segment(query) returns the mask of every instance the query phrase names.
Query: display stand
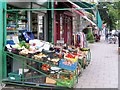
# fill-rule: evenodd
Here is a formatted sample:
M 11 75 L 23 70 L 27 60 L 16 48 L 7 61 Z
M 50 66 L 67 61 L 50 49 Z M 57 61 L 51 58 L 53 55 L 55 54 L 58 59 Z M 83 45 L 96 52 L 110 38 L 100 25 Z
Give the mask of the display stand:
M 90 59 L 90 51 L 88 50 L 87 54 L 83 55 L 85 56 L 79 59 L 75 57 L 77 57 L 76 55 L 74 58 L 62 57 L 61 59 L 61 54 L 57 55 L 60 57 L 58 58 L 55 57 L 49 60 L 49 58 L 51 57 L 50 54 L 54 54 L 51 56 L 53 57 L 56 52 L 53 53 L 52 51 L 46 51 L 47 54 L 45 56 L 39 57 L 38 57 L 40 54 L 43 55 L 40 51 L 38 56 L 38 52 L 33 54 L 34 53 L 24 53 L 27 51 L 23 51 L 21 55 L 20 52 L 21 51 L 26 49 L 24 49 L 20 50 L 15 48 L 12 48 L 11 51 L 7 50 L 3 50 L 4 62 L 4 64 L 7 60 L 7 58 L 10 58 L 9 62 L 13 62 L 11 68 L 11 69 L 8 73 L 6 69 L 3 71 L 7 73 L 7 75 L 4 75 L 4 77 L 2 81 L 3 83 L 10 84 L 18 85 L 31 87 L 48 88 L 74 88 L 74 85 L 79 82 L 78 81 L 79 71 L 80 73 L 81 69 L 88 65 L 87 62 L 89 63 Z M 49 3 L 51 7 L 48 6 L 48 8 L 40 8 L 34 9 L 36 8 L 22 9 L 13 9 L 5 10 L 4 14 L 5 13 L 10 12 L 19 12 L 20 10 L 27 11 L 34 11 L 47 10 L 51 10 L 51 14 L 52 20 L 51 19 L 52 31 L 52 44 L 54 41 L 53 35 L 54 33 L 54 2 L 50 2 L 52 3 Z M 4 42 L 4 48 L 5 46 L 7 41 L 6 40 L 6 35 L 5 33 Z M 68 8 L 64 9 L 64 8 L 62 9 L 56 8 L 56 10 L 69 10 Z M 8 32 L 7 31 L 6 26 L 5 24 L 4 33 Z M 72 64 L 68 65 L 68 61 L 69 63 L 71 60 Z M 54 58 L 55 60 L 60 59 L 56 62 L 58 63 L 54 62 Z M 23 45 L 27 47 L 27 43 L 26 43 Z M 71 52 L 68 52 L 67 55 L 70 53 L 71 55 Z M 5 17 L 5 21 L 6 23 L 6 19 Z M 4 66 L 7 67 L 7 65 Z M 53 60 L 53 61 L 50 61 L 51 60 Z M 67 61 L 67 65 L 66 63 Z M 6 17 L 6 14 L 5 15 Z M 45 55 L 45 52 L 44 53 Z M 63 64 L 64 63 L 66 64 Z
M 44 80 L 42 82 L 42 78 L 43 80 L 45 76 L 50 78 L 52 77 L 48 75 L 50 74 L 45 74 L 50 72 L 46 72 L 46 73 L 42 71 L 39 69 L 41 64 L 47 64 L 50 62 L 45 62 L 36 60 L 22 56 L 8 52 L 4 52 L 4 55 L 5 53 L 8 57 L 13 58 L 14 61 L 19 63 L 19 66 L 16 67 L 16 69 L 16 70 L 13 70 L 15 72 L 8 73 L 8 79 L 3 79 L 4 84 L 5 83 L 7 82 L 7 83 L 9 82 L 14 83 L 12 82 L 16 83 L 15 82 L 23 84 L 24 83 L 25 85 L 25 83 L 29 84 L 33 84 L 38 85 L 38 83 L 44 85 L 46 85 Z M 62 79 L 57 79 L 58 83 L 57 82 L 58 86 L 60 85 L 68 87 L 71 87 L 69 88 L 73 87 L 75 82 L 76 82 L 77 78 L 77 74 L 76 72 L 75 74 L 76 70 L 68 72 L 64 73 L 66 72 L 61 72 L 61 74 L 66 74 L 70 75 L 70 73 L 74 76 L 71 82 L 70 83 L 66 83 L 66 84 L 65 86 L 62 82 Z M 25 70 L 28 69 L 29 67 L 29 69 L 33 75 L 29 75 L 25 76 Z M 49 64 L 51 66 L 60 68 L 58 66 L 51 64 Z M 22 71 L 17 71 L 15 71 L 18 70 L 17 67 L 20 69 L 20 67 Z M 59 75 L 59 71 L 58 73 L 55 74 Z M 54 82 L 54 79 L 57 80 L 54 78 L 52 78 Z M 22 58 L 20 59 L 17 58 Z M 41 75 L 41 79 L 40 77 Z M 50 85 L 49 83 L 48 85 Z M 33 63 L 35 64 L 32 64 Z
M 78 76 L 80 76 L 82 72 L 82 68 L 85 69 L 85 68 L 90 62 L 90 50 L 84 51 L 84 53 L 87 53 L 83 56 L 80 56 L 79 59 L 76 59 L 77 57 L 73 59 L 71 58 L 65 58 L 67 57 L 59 58 L 62 57 L 58 54 L 60 57 L 58 58 L 54 57 L 53 59 L 49 60 L 49 56 L 51 52 L 53 56 L 54 55 L 56 54 L 50 51 L 48 52 L 50 53 L 44 51 L 44 52 L 41 53 L 46 53 L 47 57 L 42 54 L 38 53 L 30 54 L 31 53 L 24 55 L 20 55 L 19 56 L 20 52 L 16 50 L 14 52 L 13 49 L 10 53 L 10 51 L 4 51 L 4 54 L 8 56 L 6 57 L 12 58 L 13 62 L 16 62 L 16 63 L 13 63 L 14 70 L 11 71 L 13 72 L 8 73 L 8 78 L 3 79 L 4 84 L 5 83 L 29 84 L 36 85 L 34 86 L 38 87 L 42 85 L 45 87 L 51 87 L 51 85 L 57 87 L 57 86 L 60 87 L 60 86 L 63 87 L 73 88 L 74 86 L 78 81 Z M 73 64 L 69 65 L 63 64 L 64 63 L 67 61 L 71 61 L 72 59 Z M 18 64 L 20 65 L 14 66 L 17 62 Z M 58 62 L 53 61 L 55 58 L 57 61 Z M 39 54 L 43 56 L 42 57 L 38 56 Z M 69 55 L 68 53 L 67 56 Z M 9 50 L 8 48 L 7 50 Z

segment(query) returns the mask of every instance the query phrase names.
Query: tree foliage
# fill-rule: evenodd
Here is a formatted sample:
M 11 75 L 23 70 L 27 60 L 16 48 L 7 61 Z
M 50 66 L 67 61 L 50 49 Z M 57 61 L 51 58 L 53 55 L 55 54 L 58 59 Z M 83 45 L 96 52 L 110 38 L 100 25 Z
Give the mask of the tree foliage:
M 114 3 L 108 2 L 100 2 L 98 6 L 98 9 L 100 13 L 102 19 L 104 23 L 107 23 L 107 25 L 110 30 L 110 31 L 114 29 L 118 29 L 119 27 L 119 25 L 118 25 L 120 22 L 120 2 L 112 2 Z

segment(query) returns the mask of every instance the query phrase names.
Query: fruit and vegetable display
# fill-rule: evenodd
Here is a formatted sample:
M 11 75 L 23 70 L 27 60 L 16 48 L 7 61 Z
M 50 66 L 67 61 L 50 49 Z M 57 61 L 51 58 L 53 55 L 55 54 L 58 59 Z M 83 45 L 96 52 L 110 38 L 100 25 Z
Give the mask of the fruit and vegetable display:
M 87 48 L 82 48 L 79 50 L 84 51 L 89 51 L 91 49 Z
M 74 78 L 77 78 L 79 72 L 81 72 L 82 69 L 81 69 L 83 65 L 81 64 L 86 64 L 86 60 L 87 54 L 90 49 L 88 48 L 76 48 L 73 46 L 56 46 L 50 43 L 43 41 L 37 40 L 33 40 L 28 43 L 27 43 L 24 41 L 20 42 L 19 44 L 11 45 L 6 45 L 6 51 L 22 56 L 27 58 L 23 60 L 25 60 L 29 58 L 33 60 L 29 62 L 27 61 L 24 62 L 28 64 L 27 65 L 38 70 L 46 75 L 45 78 L 47 79 L 43 80 L 45 82 L 40 82 L 41 78 L 42 77 L 40 77 L 37 79 L 27 79 L 24 81 L 31 82 L 36 82 L 50 84 L 54 84 L 60 86 L 64 86 L 64 84 L 68 87 L 72 86 L 72 85 L 76 79 Z M 29 69 L 29 71 L 25 73 L 24 77 L 40 76 L 41 76 L 40 72 L 39 75 L 35 70 L 34 73 L 32 69 Z M 77 71 L 78 73 L 75 72 Z M 78 64 L 79 62 L 79 66 Z M 79 67 L 79 70 L 78 69 Z

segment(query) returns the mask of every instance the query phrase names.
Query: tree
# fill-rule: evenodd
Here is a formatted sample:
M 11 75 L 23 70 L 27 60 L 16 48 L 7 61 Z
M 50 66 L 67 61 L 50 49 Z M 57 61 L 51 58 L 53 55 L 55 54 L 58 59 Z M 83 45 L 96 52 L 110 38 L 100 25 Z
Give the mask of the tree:
M 116 9 L 112 6 L 115 6 L 110 4 L 108 6 L 107 4 L 108 10 L 109 22 L 108 21 L 110 28 L 110 32 L 112 29 L 116 29 L 116 28 L 118 17 L 118 9 Z
M 117 25 L 117 29 L 120 30 L 120 0 L 119 2 L 115 2 L 115 4 L 118 14 L 118 18 Z
M 105 24 L 106 22 L 107 24 L 107 25 L 110 30 L 110 31 L 114 29 L 117 29 L 117 27 L 119 23 L 118 21 L 119 21 L 120 10 L 119 9 L 120 5 L 119 4 L 120 2 L 112 2 L 114 3 L 108 2 L 100 2 L 98 6 L 98 9 L 100 13 L 101 17 Z

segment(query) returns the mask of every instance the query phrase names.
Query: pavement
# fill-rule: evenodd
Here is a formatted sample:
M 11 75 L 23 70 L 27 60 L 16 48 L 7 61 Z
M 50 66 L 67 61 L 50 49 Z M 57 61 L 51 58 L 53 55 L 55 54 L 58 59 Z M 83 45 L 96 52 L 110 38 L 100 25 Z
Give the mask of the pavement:
M 92 60 L 89 66 L 83 71 L 82 75 L 79 79 L 79 81 L 77 85 L 75 86 L 78 88 L 118 88 L 118 44 L 109 44 L 105 42 L 104 37 L 102 37 L 100 42 L 97 42 L 93 44 L 89 44 L 89 46 L 91 50 L 92 56 Z

